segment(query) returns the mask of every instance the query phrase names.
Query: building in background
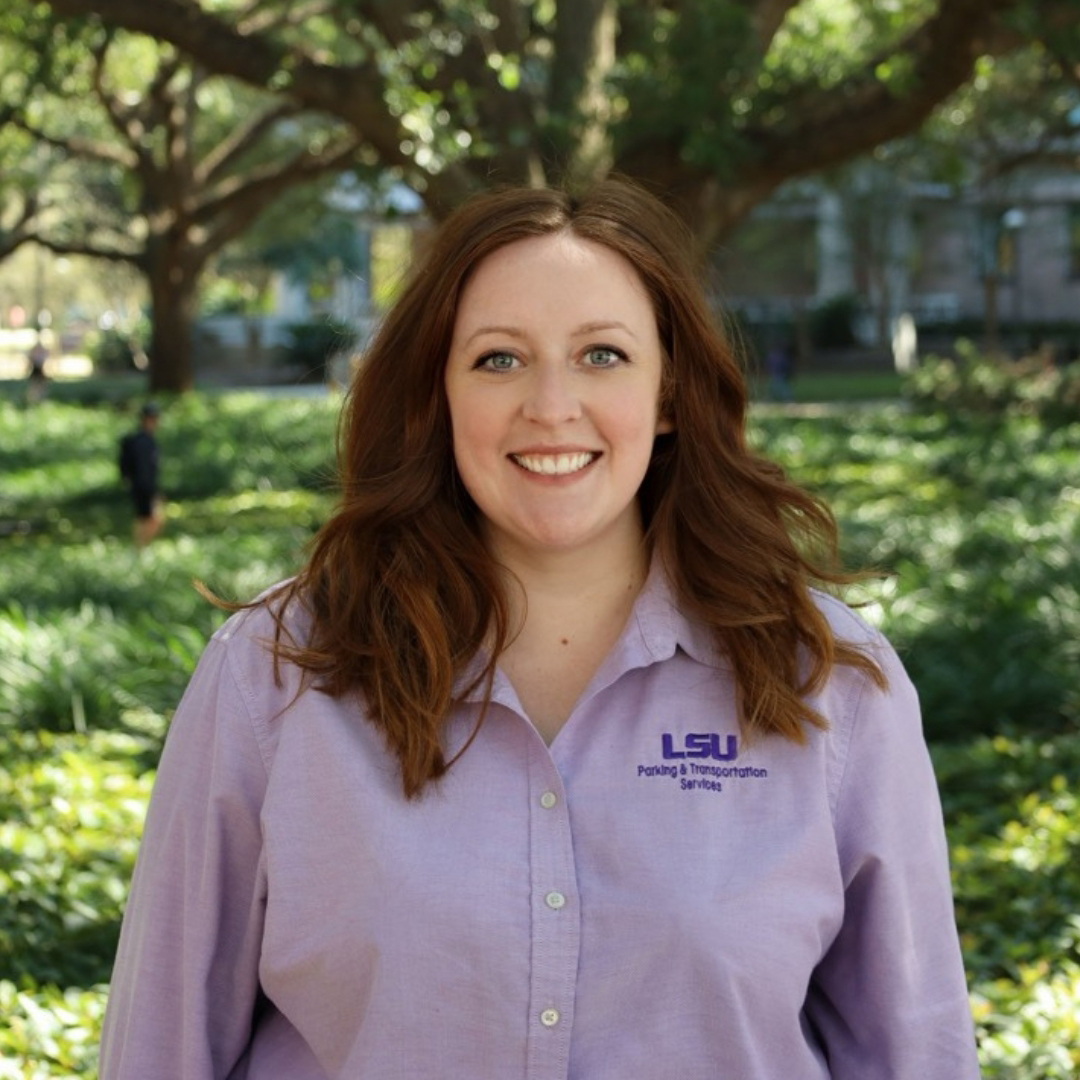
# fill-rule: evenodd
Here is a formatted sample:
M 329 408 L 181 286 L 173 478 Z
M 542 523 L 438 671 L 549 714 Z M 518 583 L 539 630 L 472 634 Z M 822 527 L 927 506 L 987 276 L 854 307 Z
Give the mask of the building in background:
M 947 185 L 906 182 L 873 162 L 849 172 L 842 185 L 815 179 L 794 184 L 757 209 L 714 259 L 718 300 L 737 313 L 759 347 L 788 332 L 796 335 L 804 360 L 811 349 L 854 347 L 889 352 L 900 319 L 909 317 L 922 340 L 943 347 L 960 335 L 1015 353 L 1045 345 L 1074 356 L 1080 345 L 1080 170 L 1042 167 L 1014 171 L 996 182 L 957 191 Z

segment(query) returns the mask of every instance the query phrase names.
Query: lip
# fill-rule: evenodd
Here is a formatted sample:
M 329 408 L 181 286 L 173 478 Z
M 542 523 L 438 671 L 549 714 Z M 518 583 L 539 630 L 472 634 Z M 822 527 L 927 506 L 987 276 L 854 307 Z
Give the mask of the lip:
M 529 444 L 510 451 L 508 456 L 553 456 L 585 453 L 597 456 L 602 452 L 594 447 L 579 444 Z

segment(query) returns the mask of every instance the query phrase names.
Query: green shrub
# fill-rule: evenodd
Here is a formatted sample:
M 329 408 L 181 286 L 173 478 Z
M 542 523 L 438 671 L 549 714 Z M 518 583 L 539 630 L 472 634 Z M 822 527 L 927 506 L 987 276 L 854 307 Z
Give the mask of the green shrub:
M 958 924 L 970 980 L 984 1076 L 990 1080 L 1072 1080 L 1080 1070 L 1080 916 L 1076 913 L 1080 890 L 1080 799 L 1072 781 L 1080 772 L 1080 740 L 1073 734 L 1038 740 L 1026 735 L 980 739 L 964 746 L 935 747 L 934 754 L 950 836 Z
M 1031 357 L 1016 361 L 984 356 L 968 341 L 957 342 L 957 359 L 930 356 L 908 375 L 905 382 L 905 394 L 915 406 L 924 409 L 944 409 L 979 414 L 1021 413 L 1036 416 L 1056 426 L 1080 420 L 1080 363 L 1057 365 L 1042 357 Z

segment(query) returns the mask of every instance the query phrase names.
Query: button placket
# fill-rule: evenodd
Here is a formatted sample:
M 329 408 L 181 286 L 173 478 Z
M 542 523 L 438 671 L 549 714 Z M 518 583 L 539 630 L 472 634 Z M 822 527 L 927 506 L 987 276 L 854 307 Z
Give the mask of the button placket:
M 552 1080 L 566 1076 L 569 1065 L 569 1045 L 580 939 L 580 916 L 571 900 L 577 890 L 569 816 L 561 781 L 546 748 L 536 748 L 529 761 L 533 811 L 530 815 L 530 839 L 532 931 L 530 977 L 531 1015 L 526 1074 L 529 1080 Z

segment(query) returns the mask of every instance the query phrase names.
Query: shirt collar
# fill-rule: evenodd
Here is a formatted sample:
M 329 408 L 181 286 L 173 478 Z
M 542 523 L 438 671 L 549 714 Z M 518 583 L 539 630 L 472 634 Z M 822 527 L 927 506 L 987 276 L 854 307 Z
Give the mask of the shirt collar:
M 697 662 L 714 667 L 719 665 L 720 660 L 714 638 L 706 626 L 687 616 L 681 609 L 671 580 L 661 559 L 654 558 L 644 586 L 636 601 L 626 628 L 617 646 L 639 653 L 639 663 L 631 666 L 642 666 L 647 663 L 669 659 L 680 649 Z

